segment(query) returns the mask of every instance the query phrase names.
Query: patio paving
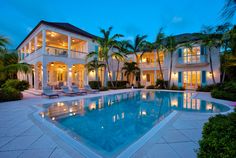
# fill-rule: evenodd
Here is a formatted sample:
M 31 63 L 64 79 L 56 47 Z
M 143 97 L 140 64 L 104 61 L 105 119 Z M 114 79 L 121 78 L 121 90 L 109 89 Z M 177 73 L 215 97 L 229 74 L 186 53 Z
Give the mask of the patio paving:
M 65 100 L 72 100 L 80 98 L 84 96 L 72 97 L 68 97 L 64 96 L 56 99 L 49 99 L 45 97 L 35 96 L 28 94 L 24 94 L 24 99 L 19 101 L 15 101 L 3 103 L 0 103 L 0 157 L 5 158 L 56 158 L 60 157 L 64 158 L 75 157 L 85 157 L 62 140 L 40 125 L 37 124 L 30 118 L 35 109 L 32 105 L 41 104 Z M 132 156 L 133 158 L 148 157 L 183 158 L 181 157 L 195 158 L 198 147 L 198 140 L 201 138 L 202 126 L 212 114 L 178 112 L 164 127 Z M 208 93 L 199 93 L 195 98 L 203 98 L 209 101 L 214 101 L 217 99 L 212 99 Z M 103 94 L 108 94 L 126 91 L 128 90 L 116 90 L 118 91 L 100 92 Z M 230 102 L 218 100 L 219 103 L 230 104 Z

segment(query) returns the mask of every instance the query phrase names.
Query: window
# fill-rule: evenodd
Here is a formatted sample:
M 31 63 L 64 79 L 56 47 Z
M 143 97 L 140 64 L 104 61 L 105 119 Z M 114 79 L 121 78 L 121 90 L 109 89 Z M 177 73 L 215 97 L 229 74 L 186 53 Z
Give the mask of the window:
M 81 40 L 76 38 L 71 38 L 71 49 L 72 51 L 81 52 L 86 52 L 86 41 Z
M 42 32 L 39 32 L 37 35 L 37 49 L 40 49 L 42 46 Z
M 147 82 L 150 82 L 150 74 L 146 74 Z
M 200 52 L 200 47 L 194 47 L 190 50 L 189 48 L 184 48 L 183 51 L 183 62 L 186 63 L 200 63 L 200 54 L 201 50 Z

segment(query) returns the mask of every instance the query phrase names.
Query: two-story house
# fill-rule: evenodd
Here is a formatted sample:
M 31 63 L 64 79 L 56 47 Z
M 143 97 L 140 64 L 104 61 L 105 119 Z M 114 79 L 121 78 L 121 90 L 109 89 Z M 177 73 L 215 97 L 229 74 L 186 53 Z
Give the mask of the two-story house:
M 213 84 L 212 77 L 209 60 L 209 54 L 208 50 L 203 45 L 201 40 L 197 34 L 183 34 L 174 36 L 178 44 L 177 49 L 173 54 L 172 63 L 173 63 L 172 70 L 171 85 L 175 85 L 179 87 L 183 87 L 186 89 L 195 89 L 199 86 L 210 85 L 208 84 Z M 160 69 L 159 65 L 157 61 L 158 57 L 156 51 L 151 52 L 145 52 L 142 57 L 138 59 L 139 66 L 141 70 L 141 84 L 146 86 L 151 85 L 155 85 L 156 80 L 161 78 Z M 220 48 L 211 48 L 212 59 L 213 67 L 213 72 L 217 83 L 220 82 Z M 171 60 L 169 52 L 159 52 L 160 61 L 164 79 L 166 82 L 169 78 L 170 70 L 170 60 Z M 191 49 L 184 46 L 185 43 L 193 42 Z

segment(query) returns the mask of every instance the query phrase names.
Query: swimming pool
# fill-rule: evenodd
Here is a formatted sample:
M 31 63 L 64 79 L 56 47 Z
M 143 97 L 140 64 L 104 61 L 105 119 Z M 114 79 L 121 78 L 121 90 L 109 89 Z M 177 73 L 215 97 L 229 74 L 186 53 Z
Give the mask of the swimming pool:
M 44 111 L 39 114 L 65 131 L 74 138 L 94 151 L 104 157 L 112 157 L 117 155 L 130 145 L 136 141 L 146 133 L 174 110 L 180 111 L 203 112 L 213 113 L 224 112 L 230 110 L 226 106 L 197 99 L 191 99 L 192 93 L 167 92 L 163 91 L 138 91 L 119 94 L 102 96 L 71 101 L 53 103 L 51 104 L 43 104 Z

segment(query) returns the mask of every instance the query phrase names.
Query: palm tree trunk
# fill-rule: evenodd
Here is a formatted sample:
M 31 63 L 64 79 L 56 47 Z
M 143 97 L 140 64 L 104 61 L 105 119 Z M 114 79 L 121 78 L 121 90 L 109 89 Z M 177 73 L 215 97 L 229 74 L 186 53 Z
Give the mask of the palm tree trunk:
M 104 80 L 103 78 L 104 82 L 103 86 L 106 87 L 107 87 L 107 77 L 106 70 L 106 66 L 104 66 L 104 75 L 103 73 L 104 77 Z
M 138 56 L 135 52 L 137 66 L 138 67 L 141 69 L 140 66 L 141 61 L 142 63 L 142 59 L 141 57 L 139 62 L 138 60 Z M 141 72 L 138 78 L 138 82 L 140 83 L 141 81 Z
M 212 60 L 211 51 L 212 50 L 208 49 L 209 50 L 209 54 L 210 66 L 211 72 L 213 83 L 214 84 L 216 84 L 214 75 L 213 70 Z
M 118 64 L 117 62 L 117 66 L 116 79 L 116 84 L 115 82 L 117 88 L 117 83 L 118 85 L 117 81 L 118 83 L 118 78 L 119 68 L 120 62 L 121 61 L 117 60 Z
M 160 55 L 158 50 L 157 49 L 158 62 L 159 67 L 162 80 L 164 81 L 164 78 L 162 69 L 160 61 Z M 166 87 L 165 83 L 164 85 L 163 85 L 165 89 Z
M 108 73 L 112 87 L 114 88 L 114 85 L 112 79 L 110 68 L 107 60 L 106 62 L 108 70 Z
M 98 89 L 100 89 L 100 85 L 99 82 L 100 84 L 98 77 L 98 69 L 96 67 L 95 72 L 96 74 L 95 79 L 98 83 Z
M 169 78 L 168 86 L 170 89 L 171 84 L 170 86 L 171 82 L 172 72 L 172 59 L 173 53 L 172 51 L 170 55 L 171 55 L 170 61 L 170 65 Z

